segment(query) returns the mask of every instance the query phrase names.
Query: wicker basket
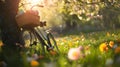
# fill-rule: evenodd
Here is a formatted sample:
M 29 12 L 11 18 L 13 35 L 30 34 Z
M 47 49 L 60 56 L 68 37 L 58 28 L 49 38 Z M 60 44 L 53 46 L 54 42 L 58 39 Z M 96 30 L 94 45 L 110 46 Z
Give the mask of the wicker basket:
M 28 12 L 26 12 L 16 17 L 16 20 L 18 24 L 20 27 L 27 26 L 34 26 L 32 27 L 39 25 L 39 21 L 40 17 L 37 15 L 33 15 L 35 14 Z

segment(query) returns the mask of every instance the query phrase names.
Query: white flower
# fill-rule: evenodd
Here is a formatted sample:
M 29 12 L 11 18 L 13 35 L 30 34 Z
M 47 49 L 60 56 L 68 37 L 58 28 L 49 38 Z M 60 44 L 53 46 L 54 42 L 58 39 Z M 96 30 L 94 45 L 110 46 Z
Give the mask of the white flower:
M 80 49 L 78 48 L 71 48 L 68 53 L 68 58 L 71 60 L 78 60 L 80 57 Z
M 33 54 L 32 58 L 35 60 L 37 60 L 39 58 L 38 55 L 39 54 Z
M 30 62 L 33 60 L 36 60 L 40 57 L 36 54 L 33 54 L 32 57 L 27 57 L 27 61 Z
M 118 47 L 116 43 L 113 47 L 113 49 L 117 48 Z
M 34 59 L 31 57 L 27 57 L 27 61 L 30 62 Z

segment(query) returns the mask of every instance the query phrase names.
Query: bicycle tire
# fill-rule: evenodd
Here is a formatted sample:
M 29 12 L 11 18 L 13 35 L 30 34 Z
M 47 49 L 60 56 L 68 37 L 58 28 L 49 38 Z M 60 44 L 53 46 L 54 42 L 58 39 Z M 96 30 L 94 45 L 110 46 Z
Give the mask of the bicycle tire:
M 48 32 L 44 31 L 46 30 L 42 31 L 38 28 L 35 29 L 37 29 L 39 34 L 41 37 L 41 39 L 42 37 L 45 42 L 46 40 L 46 44 L 47 48 L 46 49 L 47 51 L 54 50 L 55 47 L 58 53 L 59 51 L 59 50 L 55 39 L 53 35 L 51 34 L 53 33 Z M 53 43 L 52 44 L 52 42 L 53 42 Z
M 55 39 L 53 35 L 49 32 L 47 34 L 47 39 L 49 40 L 47 40 L 50 47 L 54 48 L 55 47 L 57 51 L 58 52 L 59 52 L 59 48 L 58 47 Z M 53 41 L 53 42 L 52 43 L 52 41 Z M 54 49 L 53 48 L 53 50 L 54 50 Z

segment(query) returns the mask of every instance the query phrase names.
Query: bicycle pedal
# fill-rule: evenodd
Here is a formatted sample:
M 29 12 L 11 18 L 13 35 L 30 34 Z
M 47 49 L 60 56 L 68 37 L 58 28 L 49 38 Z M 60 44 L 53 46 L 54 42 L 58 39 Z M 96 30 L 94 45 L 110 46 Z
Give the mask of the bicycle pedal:
M 52 46 L 53 47 L 48 47 L 47 49 L 48 51 L 53 50 L 54 47 Z

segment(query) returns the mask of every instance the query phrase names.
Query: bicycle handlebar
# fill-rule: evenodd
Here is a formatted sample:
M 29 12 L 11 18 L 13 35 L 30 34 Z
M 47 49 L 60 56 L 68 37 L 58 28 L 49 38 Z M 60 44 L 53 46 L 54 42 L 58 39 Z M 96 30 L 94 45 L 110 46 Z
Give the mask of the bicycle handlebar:
M 36 4 L 38 5 L 34 5 L 31 7 L 31 11 L 34 7 L 38 6 L 36 7 L 45 7 L 42 5 L 40 5 Z

